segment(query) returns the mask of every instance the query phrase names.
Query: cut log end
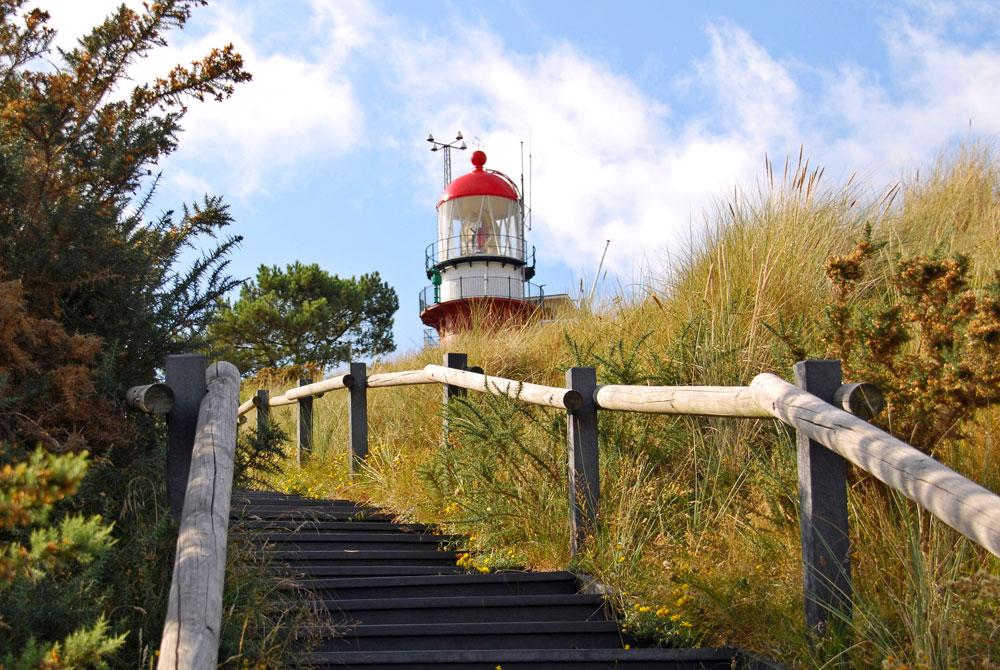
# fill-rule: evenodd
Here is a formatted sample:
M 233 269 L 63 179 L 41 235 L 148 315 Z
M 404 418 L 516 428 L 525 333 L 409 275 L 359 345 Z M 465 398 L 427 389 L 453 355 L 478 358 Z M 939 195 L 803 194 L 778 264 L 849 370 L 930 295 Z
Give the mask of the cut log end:
M 845 384 L 837 389 L 834 395 L 834 405 L 864 420 L 870 420 L 879 414 L 885 407 L 884 396 L 878 387 L 873 384 L 865 382 Z
M 172 410 L 175 398 L 172 390 L 166 383 L 155 383 L 147 385 L 136 386 L 129 388 L 126 394 L 126 402 L 129 407 L 146 413 L 162 416 L 167 414 Z

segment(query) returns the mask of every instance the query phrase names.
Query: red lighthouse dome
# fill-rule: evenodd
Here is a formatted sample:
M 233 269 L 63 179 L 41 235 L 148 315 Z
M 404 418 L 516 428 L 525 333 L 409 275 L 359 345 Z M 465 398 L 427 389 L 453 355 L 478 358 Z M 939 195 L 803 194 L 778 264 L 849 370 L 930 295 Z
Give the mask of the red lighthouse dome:
M 469 196 L 493 196 L 518 201 L 519 197 L 516 188 L 509 178 L 499 173 L 485 170 L 484 166 L 487 160 L 486 154 L 480 150 L 476 150 L 471 157 L 471 162 L 474 167 L 473 171 L 459 177 L 446 186 L 441 196 L 438 206 L 453 199 Z
M 424 289 L 420 297 L 420 317 L 425 324 L 434 328 L 443 341 L 455 333 L 469 328 L 476 318 L 482 317 L 495 326 L 511 323 L 524 323 L 541 305 L 541 290 L 528 281 L 534 275 L 534 250 L 529 254 L 525 244 L 523 207 L 519 191 L 514 182 L 501 172 L 484 169 L 487 159 L 484 151 L 475 151 L 470 159 L 474 169 L 447 184 L 437 205 L 438 231 L 437 241 L 428 246 L 426 254 L 426 272 L 433 285 Z

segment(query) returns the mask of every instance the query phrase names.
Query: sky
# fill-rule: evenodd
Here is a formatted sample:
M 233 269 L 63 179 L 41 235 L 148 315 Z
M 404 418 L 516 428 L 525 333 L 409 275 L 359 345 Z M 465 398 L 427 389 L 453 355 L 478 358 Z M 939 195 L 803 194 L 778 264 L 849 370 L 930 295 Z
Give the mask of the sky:
M 590 289 L 607 240 L 611 240 L 599 291 L 631 291 L 675 260 L 705 228 L 704 213 L 735 188 L 751 189 L 763 173 L 765 155 L 778 163 L 803 151 L 833 185 L 855 173 L 875 188 L 886 187 L 970 136 L 993 143 L 1000 134 L 1000 4 L 991 1 L 919 2 L 863 2 L 859 0 L 725 1 L 429 0 L 418 2 L 363 0 L 216 0 L 196 11 L 187 27 L 129 73 L 135 81 L 145 80 L 231 41 L 254 77 L 227 102 L 192 105 L 178 151 L 160 164 L 164 177 L 153 208 L 176 209 L 209 193 L 225 197 L 244 241 L 230 268 L 241 278 L 252 277 L 260 264 L 316 263 L 341 277 L 376 271 L 395 288 L 401 301 L 394 332 L 399 351 L 419 349 L 424 339 L 416 297 L 425 284 L 424 249 L 436 237 L 435 207 L 443 185 L 441 153 L 430 153 L 427 134 L 447 140 L 462 131 L 470 151 L 452 153 L 454 176 L 467 172 L 472 148 L 486 150 L 489 166 L 520 180 L 522 147 L 531 160 L 529 197 L 534 219 L 528 242 L 537 248 L 537 282 L 548 294 Z M 106 0 L 41 0 L 66 47 L 120 3 Z

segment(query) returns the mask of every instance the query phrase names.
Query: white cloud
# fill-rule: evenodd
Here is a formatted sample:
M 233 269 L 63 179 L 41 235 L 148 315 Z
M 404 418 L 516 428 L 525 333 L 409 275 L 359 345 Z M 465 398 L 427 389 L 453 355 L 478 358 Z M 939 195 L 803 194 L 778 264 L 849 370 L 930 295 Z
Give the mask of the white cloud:
M 353 148 L 364 127 L 364 113 L 343 67 L 352 49 L 365 44 L 361 34 L 367 22 L 364 3 L 312 2 L 319 14 L 311 29 L 338 46 L 307 55 L 266 53 L 253 38 L 255 15 L 250 7 L 232 0 L 194 11 L 187 30 L 169 35 L 169 47 L 154 50 L 130 69 L 129 75 L 137 82 L 148 81 L 178 64 L 200 59 L 216 47 L 231 43 L 244 56 L 245 68 L 253 74 L 253 81 L 238 85 L 234 96 L 223 104 L 212 102 L 192 103 L 182 123 L 184 130 L 178 154 L 169 160 L 184 167 L 166 171 L 170 184 L 187 197 L 197 197 L 198 193 L 186 193 L 195 170 L 200 172 L 197 183 L 210 186 L 209 190 L 246 198 L 267 190 L 267 183 L 278 182 L 297 164 L 341 155 Z M 120 0 L 65 0 L 51 5 L 52 25 L 59 30 L 61 47 L 73 46 L 74 40 L 120 4 Z M 130 5 L 141 9 L 140 0 L 131 0 Z
M 173 62 L 186 62 L 205 54 L 218 45 L 233 43 L 244 58 L 246 69 L 254 75 L 252 81 L 238 85 L 234 96 L 222 105 L 211 102 L 192 105 L 183 123 L 185 129 L 179 161 L 205 163 L 214 189 L 246 198 L 267 190 L 267 183 L 278 182 L 297 164 L 341 155 L 353 148 L 364 126 L 364 115 L 351 83 L 324 53 L 317 57 L 278 53 L 266 53 L 252 40 L 254 15 L 232 3 L 210 7 L 206 18 L 211 28 L 195 40 L 177 39 L 176 45 L 157 54 L 159 72 Z M 343 27 L 334 23 L 334 31 Z
M 846 131 L 828 138 L 829 160 L 856 165 L 886 178 L 927 160 L 949 142 L 968 133 L 970 124 L 975 134 L 988 136 L 1000 134 L 1000 51 L 995 43 L 975 46 L 950 41 L 942 34 L 947 28 L 940 23 L 949 13 L 937 11 L 933 23 L 939 32 L 915 25 L 909 16 L 899 16 L 885 26 L 886 42 L 891 63 L 891 80 L 884 84 L 872 73 L 859 66 L 843 66 L 828 89 L 825 100 L 830 112 L 841 115 L 847 125 Z M 1000 27 L 1000 15 L 983 14 L 984 20 L 991 18 L 995 27 Z
M 702 86 L 709 86 L 719 104 L 716 110 L 729 132 L 752 141 L 767 142 L 778 137 L 795 142 L 799 132 L 797 104 L 801 96 L 799 89 L 786 67 L 774 60 L 762 46 L 756 43 L 746 31 L 731 23 L 720 23 L 707 26 L 710 48 L 709 56 L 694 65 Z

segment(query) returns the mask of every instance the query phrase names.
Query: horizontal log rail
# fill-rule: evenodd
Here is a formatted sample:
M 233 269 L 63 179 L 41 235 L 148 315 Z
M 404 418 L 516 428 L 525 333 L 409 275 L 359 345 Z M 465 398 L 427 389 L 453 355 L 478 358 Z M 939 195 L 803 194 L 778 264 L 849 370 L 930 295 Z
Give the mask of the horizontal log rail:
M 397 372 L 379 373 L 371 375 L 367 378 L 367 383 L 368 387 L 391 387 L 405 385 L 418 385 L 436 383 L 429 377 L 423 369 Z
M 553 387 L 518 381 L 497 377 L 489 377 L 483 374 L 436 365 L 428 365 L 423 369 L 428 378 L 441 384 L 519 399 L 528 403 L 560 409 L 576 409 L 582 404 L 583 400 L 579 392 L 561 387 Z
M 750 387 L 757 402 L 772 415 L 830 449 L 901 494 L 912 500 L 950 526 L 1000 558 L 1000 496 L 971 481 L 929 456 L 871 424 L 828 403 L 772 374 L 766 373 L 754 378 Z
M 165 416 L 170 412 L 174 405 L 175 398 L 172 389 L 164 382 L 130 387 L 126 393 L 126 405 L 130 408 L 145 413 L 160 416 Z
M 575 409 L 582 401 L 578 392 L 566 388 L 541 385 L 498 377 L 490 377 L 484 374 L 466 370 L 459 370 L 437 365 L 427 365 L 425 369 L 373 374 L 367 378 L 367 388 L 383 388 L 408 385 L 421 385 L 437 383 L 482 392 L 516 398 L 529 403 L 561 409 Z M 281 395 L 269 398 L 268 405 L 272 407 L 291 405 L 303 398 L 320 396 L 331 390 L 351 388 L 354 380 L 351 374 L 344 374 L 313 383 L 288 389 Z M 255 396 L 241 404 L 238 409 L 238 416 L 243 416 L 258 407 L 260 400 Z M 764 412 L 759 416 L 770 416 Z
M 320 396 L 329 391 L 341 389 L 350 389 L 354 382 L 354 378 L 349 374 L 343 374 L 317 382 L 296 387 L 288 390 L 284 393 L 284 397 L 290 400 L 298 400 L 299 398 Z
M 771 417 L 769 413 L 757 403 L 749 387 L 687 386 L 649 386 L 603 385 L 596 388 L 594 399 L 599 409 L 661 414 L 731 417 Z

